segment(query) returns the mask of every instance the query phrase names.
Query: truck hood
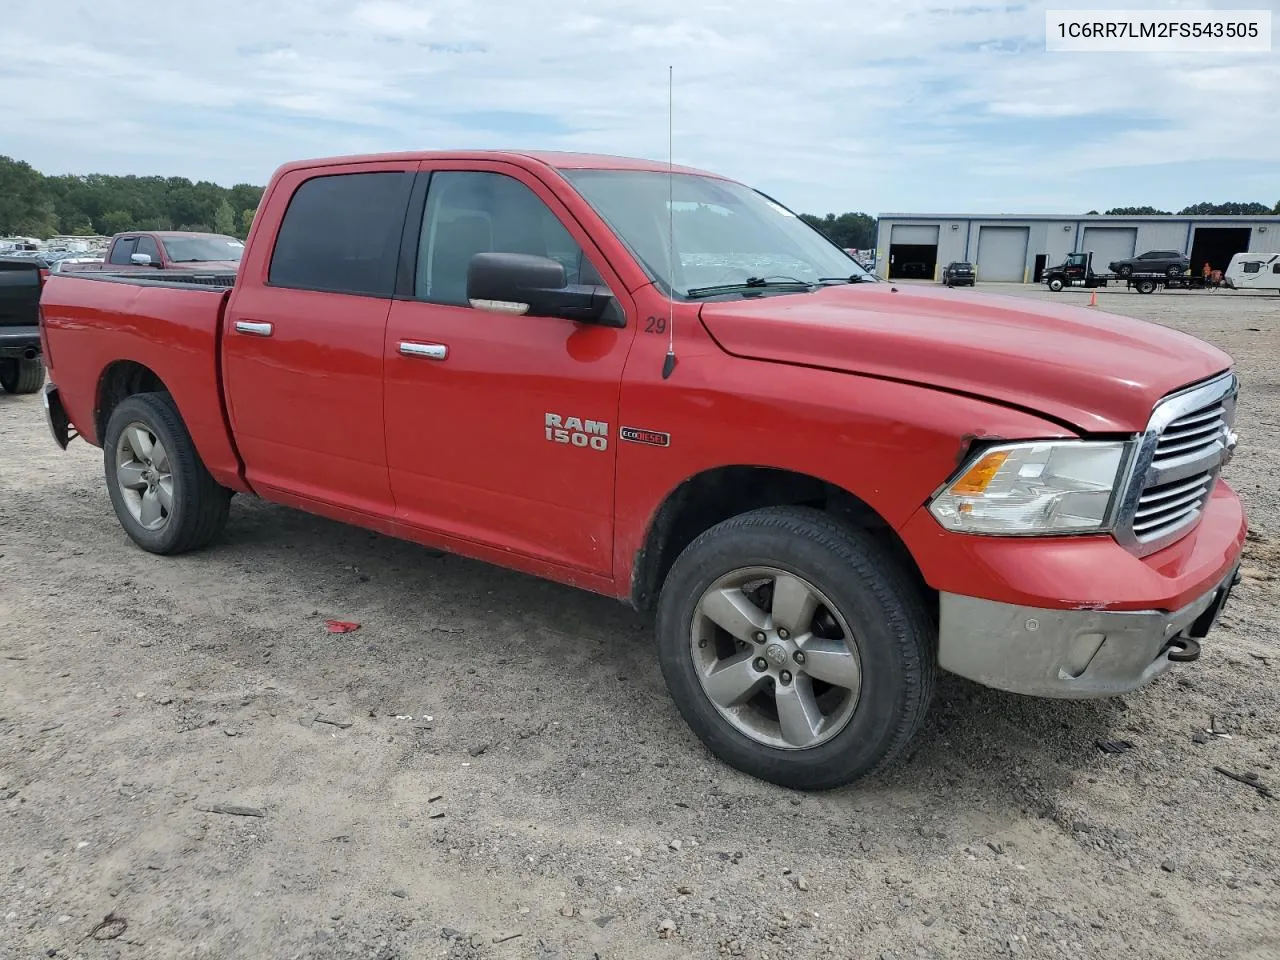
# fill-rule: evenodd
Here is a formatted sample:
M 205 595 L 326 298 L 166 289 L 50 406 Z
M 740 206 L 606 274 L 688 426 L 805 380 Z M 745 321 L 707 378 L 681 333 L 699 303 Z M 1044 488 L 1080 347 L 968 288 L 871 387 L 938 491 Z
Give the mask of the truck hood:
M 1130 432 L 1144 430 L 1155 403 L 1167 393 L 1230 368 L 1231 357 L 1201 340 L 1163 326 L 1086 308 L 1021 298 L 888 283 L 830 286 L 811 293 L 703 304 L 699 316 L 712 338 L 730 355 L 759 360 L 827 368 L 924 385 L 1000 401 L 1049 416 L 1085 432 Z

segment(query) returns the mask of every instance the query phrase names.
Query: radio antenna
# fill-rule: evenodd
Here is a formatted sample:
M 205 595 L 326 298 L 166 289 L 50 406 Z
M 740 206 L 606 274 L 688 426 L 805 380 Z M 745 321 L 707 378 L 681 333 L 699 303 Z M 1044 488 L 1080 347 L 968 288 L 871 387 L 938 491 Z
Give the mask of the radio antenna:
M 664 360 L 662 375 L 664 380 L 670 377 L 676 365 L 676 358 L 674 350 L 674 285 L 675 281 L 674 258 L 674 184 L 673 161 L 673 66 L 669 65 L 668 84 L 668 184 L 669 191 L 668 208 L 668 313 L 667 331 L 669 336 L 668 350 Z

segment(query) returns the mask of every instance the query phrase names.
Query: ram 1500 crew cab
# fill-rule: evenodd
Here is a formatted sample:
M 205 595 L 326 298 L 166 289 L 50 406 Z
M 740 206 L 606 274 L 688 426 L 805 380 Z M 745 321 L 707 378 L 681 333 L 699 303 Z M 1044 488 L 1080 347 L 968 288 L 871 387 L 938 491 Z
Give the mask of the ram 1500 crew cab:
M 52 276 L 43 293 L 43 324 L 51 381 L 44 393 L 55 438 L 65 446 L 72 431 L 103 450 L 106 485 L 123 530 L 144 549 L 165 555 L 206 545 L 222 531 L 233 492 L 251 495 L 655 608 L 657 656 L 676 705 L 710 750 L 737 769 L 794 788 L 826 788 L 859 778 L 899 753 L 921 724 L 939 667 L 997 688 L 1045 697 L 1089 698 L 1131 691 L 1198 653 L 1233 585 L 1247 526 L 1240 501 L 1218 474 L 1233 450 L 1237 384 L 1231 359 L 1205 342 L 1160 326 L 1068 306 L 879 282 L 784 206 L 737 182 L 692 169 L 600 156 L 485 152 L 370 156 L 286 164 L 271 178 L 231 289 L 124 277 Z

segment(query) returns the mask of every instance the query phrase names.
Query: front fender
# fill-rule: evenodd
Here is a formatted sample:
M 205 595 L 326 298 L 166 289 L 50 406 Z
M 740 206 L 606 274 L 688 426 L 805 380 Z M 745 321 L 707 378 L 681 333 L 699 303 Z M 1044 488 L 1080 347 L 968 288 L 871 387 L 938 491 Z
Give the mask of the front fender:
M 635 357 L 649 344 L 638 344 L 623 382 L 620 425 L 669 433 L 669 446 L 619 442 L 616 495 L 615 577 L 620 587 L 630 588 L 636 556 L 645 548 L 660 511 L 686 480 L 728 465 L 755 465 L 805 475 L 842 489 L 867 505 L 897 532 L 957 467 L 974 439 L 1056 439 L 1077 436 L 1057 423 L 995 403 L 923 387 L 844 373 L 734 358 L 708 353 L 682 357 L 672 380 L 661 380 L 661 357 Z

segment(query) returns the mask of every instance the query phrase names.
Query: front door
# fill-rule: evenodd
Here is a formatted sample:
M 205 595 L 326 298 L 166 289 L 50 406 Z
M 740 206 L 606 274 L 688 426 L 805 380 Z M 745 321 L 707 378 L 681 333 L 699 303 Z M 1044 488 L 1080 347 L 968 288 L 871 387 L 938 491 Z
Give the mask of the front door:
M 516 165 L 477 161 L 423 165 L 429 183 L 415 251 L 412 292 L 392 305 L 385 346 L 385 399 L 388 461 L 399 518 L 412 526 L 561 566 L 607 576 L 612 572 L 613 505 L 619 396 L 623 367 L 637 326 L 623 286 L 577 222 L 542 182 Z M 604 281 L 620 299 L 626 327 L 606 326 L 545 317 L 503 315 L 471 308 L 466 297 L 467 265 L 475 252 L 526 252 L 560 260 L 571 283 Z
M 406 213 L 417 162 L 344 166 L 298 171 L 283 177 L 270 201 L 274 209 L 287 208 L 275 237 L 260 232 L 244 265 L 224 318 L 223 351 L 228 411 L 250 485 L 261 494 L 292 502 L 299 499 L 389 521 L 394 512 L 387 465 L 382 402 L 383 345 Z

